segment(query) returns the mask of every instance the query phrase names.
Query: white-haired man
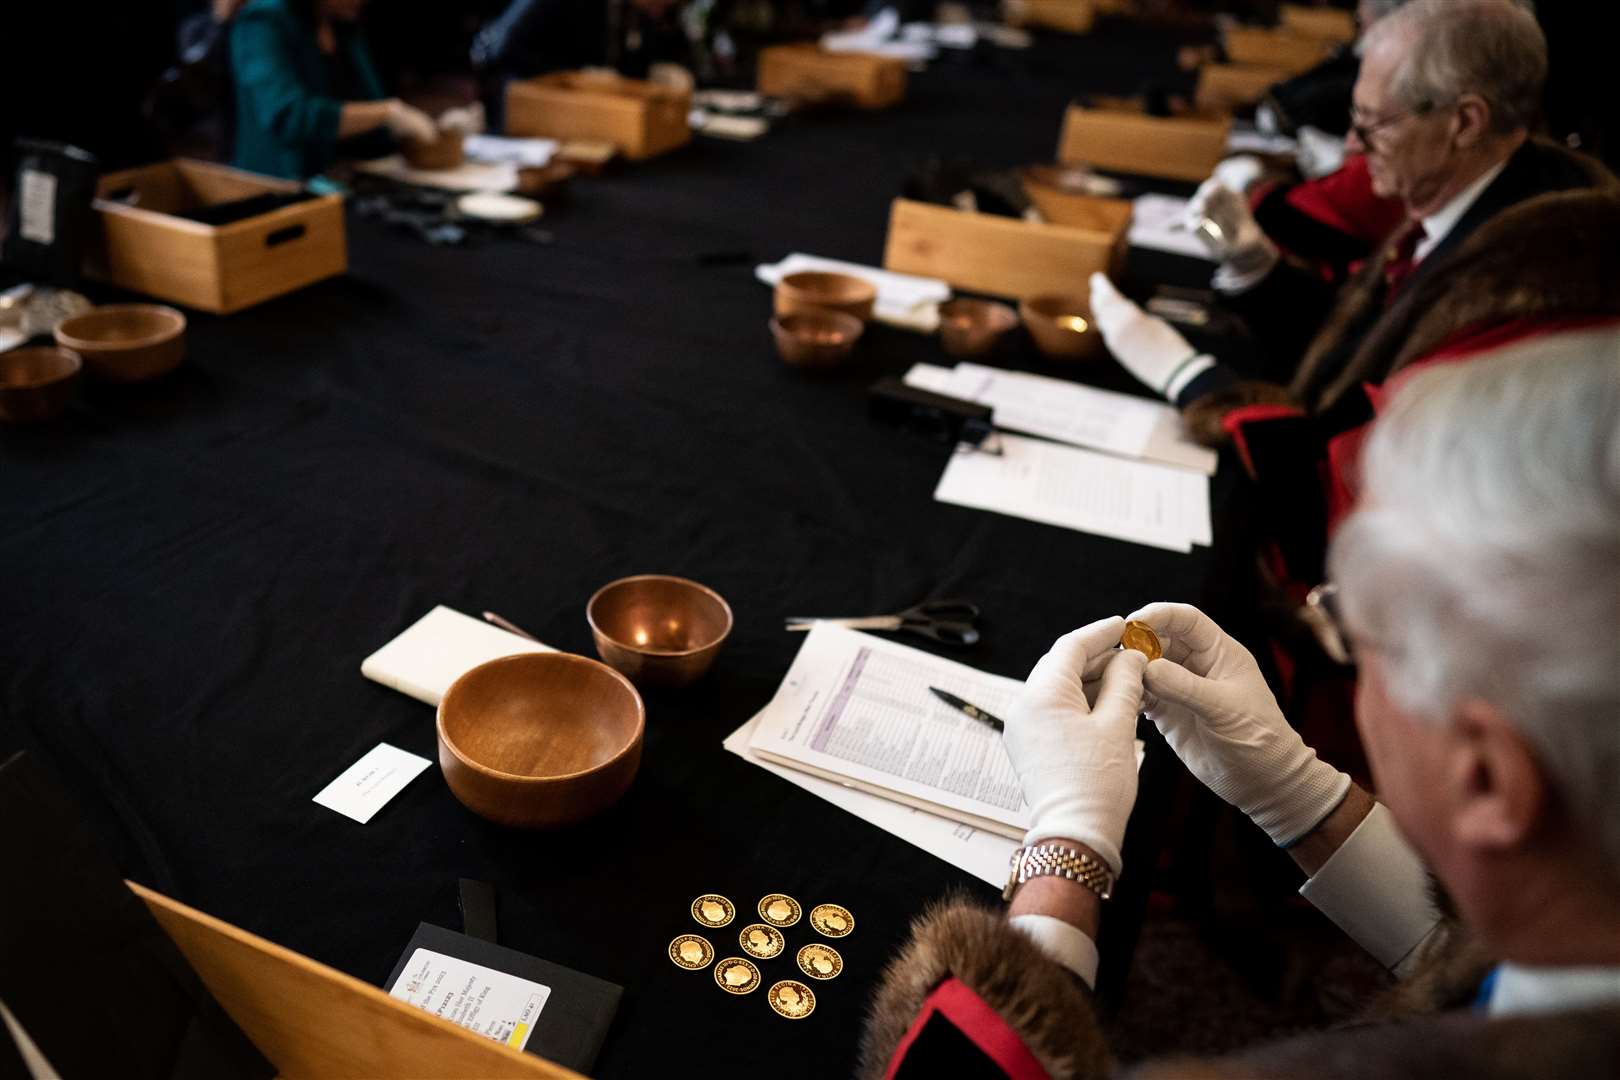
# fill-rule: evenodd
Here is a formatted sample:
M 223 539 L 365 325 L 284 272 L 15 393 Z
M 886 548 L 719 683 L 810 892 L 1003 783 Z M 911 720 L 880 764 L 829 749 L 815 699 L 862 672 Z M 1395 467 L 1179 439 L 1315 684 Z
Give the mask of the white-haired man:
M 912 942 L 884 976 L 865 1047 L 868 1075 L 925 1076 L 936 1052 L 953 1054 L 953 1075 L 1102 1075 L 1109 1065 L 1085 994 L 1055 974 L 1058 965 L 1091 982 L 1098 909 L 1115 873 L 1135 776 L 1130 745 L 1140 704 L 1193 774 L 1258 824 L 1311 875 L 1301 892 L 1388 966 L 1425 990 L 1465 939 L 1495 967 L 1474 986 L 1474 1007 L 1292 1040 L 1221 1059 L 1147 1063 L 1132 1076 L 1555 1077 L 1620 1075 L 1620 544 L 1620 326 L 1613 324 L 1529 340 L 1416 375 L 1375 429 L 1365 459 L 1366 499 L 1336 540 L 1331 561 L 1343 630 L 1361 664 L 1356 716 L 1382 803 L 1318 758 L 1286 722 L 1251 655 L 1194 607 L 1155 603 L 1135 613 L 1162 637 L 1163 659 L 1113 649 L 1123 621 L 1107 619 L 1062 637 L 1032 673 L 1004 738 L 1034 814 L 1006 917 L 961 902 L 935 910 L 915 924 Z M 1449 933 L 1430 899 L 1429 872 L 1444 886 L 1462 921 Z

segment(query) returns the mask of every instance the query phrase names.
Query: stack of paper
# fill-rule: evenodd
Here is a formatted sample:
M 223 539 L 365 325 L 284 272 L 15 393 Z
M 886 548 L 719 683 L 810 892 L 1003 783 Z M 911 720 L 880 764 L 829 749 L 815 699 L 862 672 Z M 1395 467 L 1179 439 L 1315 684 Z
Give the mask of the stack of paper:
M 1155 250 L 1211 262 L 1215 261 L 1207 246 L 1187 225 L 1187 210 L 1190 200 L 1155 194 L 1144 194 L 1134 200 L 1130 227 L 1127 234 L 1127 243 L 1133 247 Z
M 873 318 L 903 328 L 931 334 L 939 325 L 938 305 L 951 297 L 950 286 L 942 280 L 897 273 L 857 264 L 794 252 L 778 264 L 764 264 L 756 267 L 756 277 L 763 283 L 774 286 L 786 275 L 806 271 L 834 272 L 859 277 L 871 283 L 878 290 Z
M 463 143 L 464 153 L 468 160 L 488 164 L 506 163 L 522 167 L 542 167 L 550 163 L 559 146 L 558 140 L 542 138 L 518 138 L 478 134 L 466 136 Z

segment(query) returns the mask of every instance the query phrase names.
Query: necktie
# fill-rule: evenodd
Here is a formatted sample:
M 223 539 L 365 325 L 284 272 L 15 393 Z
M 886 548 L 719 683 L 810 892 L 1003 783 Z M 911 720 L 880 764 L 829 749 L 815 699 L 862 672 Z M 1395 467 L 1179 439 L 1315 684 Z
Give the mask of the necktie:
M 1384 266 L 1384 275 L 1386 284 L 1385 305 L 1391 304 L 1416 267 L 1415 251 L 1426 235 L 1422 223 L 1414 221 L 1396 236 L 1392 244 L 1390 254 Z

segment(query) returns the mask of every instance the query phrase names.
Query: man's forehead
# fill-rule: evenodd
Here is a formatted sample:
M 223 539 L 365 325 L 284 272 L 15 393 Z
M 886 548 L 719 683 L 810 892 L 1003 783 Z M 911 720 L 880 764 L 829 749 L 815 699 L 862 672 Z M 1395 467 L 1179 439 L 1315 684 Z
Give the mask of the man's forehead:
M 1383 41 L 1375 48 L 1368 51 L 1363 57 L 1352 95 L 1356 107 L 1364 109 L 1375 108 L 1390 98 L 1390 85 L 1400 58 L 1401 48 L 1394 41 Z

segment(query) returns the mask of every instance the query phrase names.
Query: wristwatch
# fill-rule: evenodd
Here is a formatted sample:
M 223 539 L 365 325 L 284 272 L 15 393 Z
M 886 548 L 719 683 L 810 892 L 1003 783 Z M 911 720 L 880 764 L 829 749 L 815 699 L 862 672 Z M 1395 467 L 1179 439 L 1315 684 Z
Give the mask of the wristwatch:
M 1003 901 L 1010 901 L 1019 886 L 1035 877 L 1056 876 L 1079 882 L 1105 900 L 1110 898 L 1114 883 L 1114 874 L 1102 861 L 1093 856 L 1075 849 L 1054 843 L 1042 843 L 1019 848 L 1011 857 L 1009 878 L 1002 895 Z

